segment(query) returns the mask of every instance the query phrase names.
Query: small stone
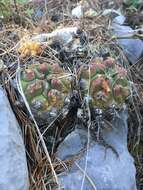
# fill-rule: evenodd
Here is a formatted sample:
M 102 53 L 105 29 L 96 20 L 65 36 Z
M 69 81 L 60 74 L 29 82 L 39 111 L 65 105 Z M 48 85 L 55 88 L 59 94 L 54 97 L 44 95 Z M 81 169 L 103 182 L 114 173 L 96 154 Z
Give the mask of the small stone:
M 81 5 L 78 6 L 72 10 L 72 16 L 78 18 L 82 18 L 83 16 L 83 9 Z
M 2 72 L 6 67 L 6 66 L 3 61 L 4 60 L 0 59 L 0 72 Z
M 97 16 L 98 14 L 96 11 L 91 8 L 85 12 L 85 17 L 87 17 L 91 18 Z

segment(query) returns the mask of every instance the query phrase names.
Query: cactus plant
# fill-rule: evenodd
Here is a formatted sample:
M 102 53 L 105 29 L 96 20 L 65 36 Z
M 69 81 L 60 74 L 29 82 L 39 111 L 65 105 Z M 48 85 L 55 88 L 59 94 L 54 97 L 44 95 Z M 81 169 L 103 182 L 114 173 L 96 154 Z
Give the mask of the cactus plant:
M 90 65 L 82 66 L 79 71 L 80 82 L 80 86 L 81 90 L 83 96 L 89 96 L 91 100 L 91 102 L 90 100 L 91 106 L 101 109 L 107 108 L 113 105 L 119 106 L 120 108 L 130 94 L 129 82 L 127 78 L 127 73 L 125 69 L 122 66 L 118 65 L 114 59 L 110 57 L 109 57 L 104 60 L 101 58 L 96 58 L 92 60 L 89 64 Z
M 50 113 L 53 108 L 58 113 L 62 108 L 64 106 L 66 97 L 70 94 L 71 88 L 71 83 L 72 77 L 70 73 L 65 73 L 62 69 L 58 64 L 55 64 L 51 65 L 47 63 L 43 63 L 41 64 L 37 64 L 29 66 L 28 67 L 27 69 L 23 70 L 21 76 L 21 80 L 23 91 L 31 108 L 36 111 L 38 115 L 42 115 L 42 113 L 48 112 Z

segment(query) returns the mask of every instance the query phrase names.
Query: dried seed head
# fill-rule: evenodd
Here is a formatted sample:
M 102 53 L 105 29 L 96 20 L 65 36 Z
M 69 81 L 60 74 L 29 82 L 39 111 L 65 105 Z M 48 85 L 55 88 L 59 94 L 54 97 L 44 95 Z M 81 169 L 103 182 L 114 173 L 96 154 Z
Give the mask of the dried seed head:
M 41 44 L 39 42 L 33 41 L 28 41 L 30 40 L 23 42 L 20 44 L 20 49 L 19 47 L 18 51 L 21 55 L 23 57 L 30 56 L 30 55 L 34 56 L 40 54 L 42 51 Z

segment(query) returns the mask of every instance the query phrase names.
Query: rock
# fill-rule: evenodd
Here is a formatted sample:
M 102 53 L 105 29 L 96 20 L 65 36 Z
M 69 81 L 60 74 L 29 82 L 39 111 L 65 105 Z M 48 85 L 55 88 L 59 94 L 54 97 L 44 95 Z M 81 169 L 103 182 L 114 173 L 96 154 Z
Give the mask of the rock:
M 50 46 L 54 51 L 56 56 L 59 57 L 61 62 L 65 62 L 64 61 L 72 64 L 72 62 L 75 57 L 82 58 L 86 56 L 88 52 L 87 50 L 88 44 L 87 36 L 86 32 L 82 31 L 80 28 L 76 27 L 63 27 L 65 28 L 61 28 L 57 29 L 50 33 L 43 33 L 39 35 L 33 35 L 32 40 L 37 42 L 41 44 L 46 44 Z
M 121 15 L 117 16 L 116 16 L 114 20 L 114 23 L 118 24 L 123 25 L 126 19 L 125 16 Z
M 90 8 L 86 11 L 85 12 L 84 16 L 90 18 L 92 18 L 98 15 L 98 11 L 97 13 L 94 9 Z
M 72 16 L 76 18 L 78 18 L 78 19 L 83 17 L 83 7 L 80 5 L 79 5 L 73 9 L 72 12 Z
M 0 89 L 0 190 L 28 190 L 28 173 L 26 159 L 25 150 L 21 134 L 20 128 L 12 111 L 8 101 L 1 87 Z
M 39 7 L 35 9 L 33 15 L 32 16 L 34 21 L 38 21 L 38 20 L 42 19 L 42 18 L 44 15 L 44 8 L 41 8 Z
M 49 35 L 52 39 L 52 37 L 55 38 L 53 37 L 58 37 L 66 43 L 64 44 L 66 44 L 70 43 L 73 39 L 73 36 L 77 34 L 77 32 L 78 28 L 76 27 L 66 27 L 68 28 L 64 28 L 58 29 L 54 31 L 50 34 Z
M 136 190 L 136 179 L 135 181 L 136 170 L 134 165 L 134 161 L 132 157 L 129 153 L 127 147 L 127 135 L 128 131 L 127 126 L 127 112 L 128 111 L 124 110 L 119 113 L 119 116 L 114 119 L 113 124 L 113 129 L 104 131 L 103 136 L 107 143 L 113 146 L 118 153 L 119 157 L 112 151 L 113 150 L 108 148 L 105 155 L 105 147 L 100 144 L 94 142 L 94 140 L 90 138 L 90 147 L 88 151 L 87 164 L 86 175 L 83 187 L 83 190 L 93 190 L 93 183 L 97 190 Z M 58 158 L 63 159 L 63 160 L 69 158 L 69 156 L 73 155 L 79 152 L 80 149 L 84 148 L 87 142 L 87 132 L 83 129 L 77 129 L 71 133 L 59 147 L 57 153 Z M 82 182 L 83 178 L 83 172 L 85 168 L 86 157 L 87 153 L 86 153 L 78 160 L 76 160 L 72 166 L 71 170 L 67 174 L 66 172 L 59 175 L 59 180 L 62 186 L 66 190 L 77 190 L 81 189 Z
M 72 10 L 72 17 L 80 19 L 81 18 L 84 16 L 85 17 L 91 18 L 97 16 L 98 14 L 94 9 L 89 6 L 88 2 L 84 2 L 84 5 L 79 5 Z
M 113 18 L 117 16 L 121 15 L 120 11 L 112 9 L 105 9 L 102 14 L 104 16 L 108 16 L 109 15 Z
M 57 29 L 50 33 L 43 33 L 32 37 L 32 41 L 33 40 L 41 42 L 45 42 L 51 39 L 53 39 L 57 38 L 61 40 L 66 44 L 70 43 L 73 39 L 73 36 L 77 34 L 77 32 L 78 28 L 76 27 L 65 27 L 67 28 L 63 28 Z
M 61 158 L 60 159 L 64 160 L 70 158 L 72 156 L 73 156 L 79 152 L 80 152 L 80 150 L 84 147 L 85 147 L 87 140 L 87 136 L 86 131 L 79 129 L 75 129 L 75 131 L 71 133 L 67 136 L 63 142 L 59 147 L 58 149 L 57 156 Z M 71 143 L 72 141 L 72 145 L 71 147 Z
M 3 61 L 4 60 L 0 59 L 0 72 L 2 72 L 6 67 L 6 66 Z
M 137 62 L 143 54 L 143 41 L 138 38 L 135 38 L 133 37 L 134 31 L 131 27 L 122 25 L 120 24 L 123 24 L 123 16 L 121 21 L 121 17 L 116 17 L 114 21 L 113 20 L 112 28 L 113 34 L 119 38 L 118 41 L 119 45 L 121 46 L 123 51 L 127 57 L 129 61 L 133 64 Z

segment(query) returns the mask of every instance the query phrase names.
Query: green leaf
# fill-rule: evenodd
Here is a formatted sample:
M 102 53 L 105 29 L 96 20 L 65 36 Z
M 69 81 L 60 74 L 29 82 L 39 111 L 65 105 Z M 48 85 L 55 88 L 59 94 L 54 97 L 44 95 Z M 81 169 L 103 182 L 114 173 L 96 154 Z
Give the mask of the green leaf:
M 23 4 L 28 3 L 28 0 L 16 0 L 17 3 L 19 3 Z
M 138 8 L 138 7 L 142 1 L 143 0 L 127 0 L 126 3 L 128 6 L 132 6 L 133 7 Z

